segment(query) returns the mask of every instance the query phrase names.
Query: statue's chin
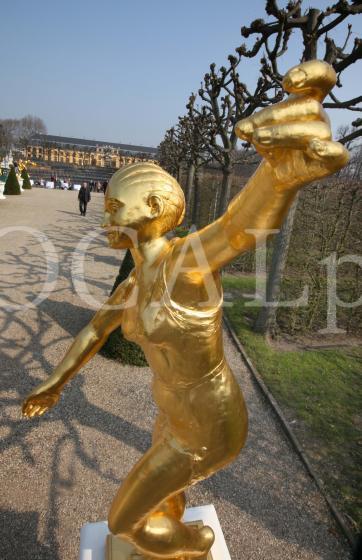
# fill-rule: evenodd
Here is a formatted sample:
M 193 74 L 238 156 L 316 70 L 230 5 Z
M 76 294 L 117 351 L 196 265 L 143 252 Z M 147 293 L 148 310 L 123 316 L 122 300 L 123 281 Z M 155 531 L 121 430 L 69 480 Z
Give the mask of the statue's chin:
M 131 241 L 127 236 L 123 235 L 121 235 L 116 236 L 108 237 L 108 241 L 109 247 L 113 248 L 114 249 L 129 249 L 133 246 Z

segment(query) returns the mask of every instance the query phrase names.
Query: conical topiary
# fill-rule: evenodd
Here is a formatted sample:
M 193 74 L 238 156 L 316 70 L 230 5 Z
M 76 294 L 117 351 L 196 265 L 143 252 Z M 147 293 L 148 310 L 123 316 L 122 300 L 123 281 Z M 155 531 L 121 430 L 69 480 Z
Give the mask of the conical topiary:
M 21 193 L 20 186 L 18 180 L 16 176 L 15 168 L 11 167 L 5 184 L 4 191 L 4 195 L 20 195 Z
M 21 177 L 23 180 L 22 188 L 25 189 L 30 189 L 32 188 L 27 170 L 24 168 L 21 173 Z

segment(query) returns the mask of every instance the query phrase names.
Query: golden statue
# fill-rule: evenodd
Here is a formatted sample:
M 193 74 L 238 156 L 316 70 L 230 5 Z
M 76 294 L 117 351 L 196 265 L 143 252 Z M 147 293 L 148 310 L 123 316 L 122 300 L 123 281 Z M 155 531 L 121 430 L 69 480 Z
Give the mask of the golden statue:
M 19 160 L 18 163 L 18 169 L 20 173 L 25 169 L 26 170 L 28 165 L 36 167 L 37 165 L 36 163 L 31 161 L 32 160 Z
M 176 180 L 154 163 L 136 163 L 120 169 L 113 176 L 106 192 L 104 222 L 110 246 L 114 248 L 131 248 L 136 267 L 78 336 L 53 374 L 33 391 L 23 404 L 23 414 L 29 417 L 42 415 L 58 402 L 62 388 L 101 347 L 111 332 L 121 325 L 125 336 L 141 345 L 154 374 L 153 395 L 159 410 L 154 429 L 152 446 L 133 468 L 119 489 L 109 512 L 109 530 L 116 536 L 132 544 L 139 553 L 150 559 L 179 559 L 204 558 L 212 546 L 214 535 L 210 527 L 194 528 L 181 522 L 185 506 L 184 489 L 211 475 L 235 459 L 244 445 L 247 433 L 247 413 L 241 391 L 224 357 L 222 334 L 222 297 L 220 269 L 241 253 L 255 247 L 255 229 L 260 231 L 257 241 L 263 239 L 266 230 L 279 228 L 296 193 L 303 185 L 334 173 L 348 163 L 348 153 L 342 145 L 332 140 L 329 121 L 320 103 L 337 81 L 334 70 L 324 62 L 311 61 L 292 68 L 284 78 L 283 87 L 291 94 L 286 101 L 264 109 L 236 125 L 237 136 L 252 143 L 265 158 L 247 185 L 230 203 L 224 215 L 206 227 L 183 238 L 166 239 L 165 234 L 181 223 L 184 215 L 184 195 Z

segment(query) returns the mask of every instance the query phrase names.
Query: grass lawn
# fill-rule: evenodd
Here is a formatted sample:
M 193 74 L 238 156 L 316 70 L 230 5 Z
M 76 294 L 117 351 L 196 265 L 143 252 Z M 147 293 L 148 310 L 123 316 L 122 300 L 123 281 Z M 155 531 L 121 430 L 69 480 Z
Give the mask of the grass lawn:
M 258 311 L 256 307 L 245 307 L 246 300 L 243 294 L 254 293 L 255 285 L 254 278 L 224 275 L 223 284 L 226 295 L 234 304 L 224 310 L 247 353 L 272 393 L 279 403 L 310 460 L 331 497 L 333 497 L 341 512 L 346 516 L 354 530 L 361 530 L 362 522 L 361 493 L 362 483 L 362 411 L 361 350 L 356 348 L 344 348 L 307 350 L 303 349 L 280 350 L 269 345 L 262 336 L 253 332 L 252 325 Z

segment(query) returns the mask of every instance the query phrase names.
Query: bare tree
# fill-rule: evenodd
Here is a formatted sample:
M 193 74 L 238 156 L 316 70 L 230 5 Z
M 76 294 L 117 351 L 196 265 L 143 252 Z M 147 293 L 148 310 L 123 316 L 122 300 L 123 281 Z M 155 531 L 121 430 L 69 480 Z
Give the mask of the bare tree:
M 361 136 L 362 129 L 356 127 L 361 127 L 362 125 L 362 119 L 360 118 L 353 121 L 352 120 L 351 127 L 347 127 L 346 131 L 343 135 L 339 136 L 339 142 L 346 145 L 348 147 L 350 146 L 352 142 Z M 355 130 L 352 129 L 355 128 Z
M 185 190 L 186 202 L 185 224 L 191 224 L 199 226 L 200 210 L 199 171 L 201 167 L 210 162 L 212 158 L 207 149 L 207 137 L 210 125 L 208 116 L 205 111 L 198 115 L 193 115 L 189 112 L 193 109 L 187 105 L 188 115 L 179 118 L 179 123 L 183 130 L 183 140 L 187 147 L 185 151 L 186 159 L 188 166 L 187 180 Z
M 320 56 L 318 50 L 322 42 L 324 42 L 324 60 L 333 66 L 337 74 L 337 86 L 341 87 L 341 75 L 344 70 L 362 58 L 362 42 L 360 38 L 356 38 L 352 47 L 348 50 L 352 32 L 352 25 L 348 22 L 346 38 L 342 46 L 337 46 L 330 33 L 350 17 L 362 13 L 362 4 L 361 0 L 354 1 L 340 0 L 324 10 L 312 7 L 302 12 L 303 0 L 292 0 L 288 2 L 285 8 L 280 8 L 276 0 L 267 0 L 265 6 L 266 14 L 271 17 L 271 21 L 266 22 L 262 19 L 255 20 L 247 27 L 242 27 L 241 33 L 246 39 L 257 34 L 257 38 L 250 48 L 242 44 L 244 56 L 254 58 L 259 52 L 263 52 L 263 62 L 269 74 L 275 83 L 281 83 L 282 76 L 279 70 L 279 63 L 281 58 L 287 51 L 292 32 L 299 31 L 302 37 L 303 50 L 301 54 L 301 61 L 311 60 Z M 271 333 L 275 325 L 276 313 L 276 303 L 279 299 L 280 285 L 286 262 L 297 202 L 297 197 L 275 241 L 270 273 L 268 277 L 267 290 L 268 301 L 275 305 L 263 307 L 256 322 L 256 329 L 265 334 Z M 342 101 L 332 91 L 329 96 L 331 100 L 324 103 L 325 107 L 329 109 L 347 109 L 353 111 L 361 111 L 362 96 L 356 96 L 348 100 Z M 356 129 L 352 134 L 340 139 L 344 144 L 362 135 L 362 120 L 358 119 L 355 123 Z
M 35 134 L 45 134 L 47 131 L 45 123 L 41 118 L 32 115 L 28 115 L 20 119 L 12 119 L 12 118 L 0 120 L 0 125 L 2 129 L 2 144 L 7 150 L 13 147 L 23 148 L 27 147 L 31 138 Z
M 254 89 L 250 91 L 246 84 L 241 82 L 238 71 L 238 66 L 245 50 L 244 45 L 236 50 L 237 56 L 229 55 L 228 60 L 228 69 L 224 65 L 217 71 L 214 63 L 210 65 L 210 71 L 205 76 L 198 93 L 199 99 L 205 104 L 199 109 L 196 104 L 197 98 L 196 94 L 191 95 L 188 105 L 190 118 L 207 117 L 208 127 L 205 146 L 212 158 L 220 164 L 223 174 L 223 178 L 218 199 L 216 216 L 220 216 L 226 209 L 230 196 L 237 138 L 235 131 L 235 124 L 240 120 L 249 116 L 258 108 L 264 107 L 282 98 L 281 88 L 270 77 L 268 68 L 263 62 L 260 71 L 260 76 Z
M 188 148 L 187 144 L 185 141 L 183 127 L 179 125 L 172 127 L 166 131 L 165 137 L 158 147 L 158 155 L 161 166 L 163 167 L 180 182 L 181 168 L 182 165 L 185 161 Z
M 9 137 L 8 131 L 4 125 L 0 121 L 0 155 L 4 155 L 9 149 L 10 148 L 12 143 L 12 139 L 11 136 Z
M 0 122 L 2 133 L 2 147 L 8 150 L 14 145 L 16 136 L 16 131 L 18 126 L 19 120 L 15 119 L 1 119 Z
M 198 221 L 199 196 L 198 181 L 198 171 L 201 165 L 202 165 L 211 159 L 205 151 L 205 138 L 203 135 L 205 128 L 203 117 L 198 117 L 195 121 L 187 115 L 178 118 L 178 124 L 166 131 L 165 138 L 161 143 L 158 150 L 160 164 L 181 182 L 181 166 L 187 166 L 187 177 L 185 187 L 186 208 L 185 223 L 193 222 L 195 225 Z
M 43 120 L 36 116 L 28 115 L 19 120 L 19 124 L 17 140 L 16 140 L 20 147 L 27 147 L 31 138 L 36 134 L 46 134 L 47 130 L 46 126 Z

